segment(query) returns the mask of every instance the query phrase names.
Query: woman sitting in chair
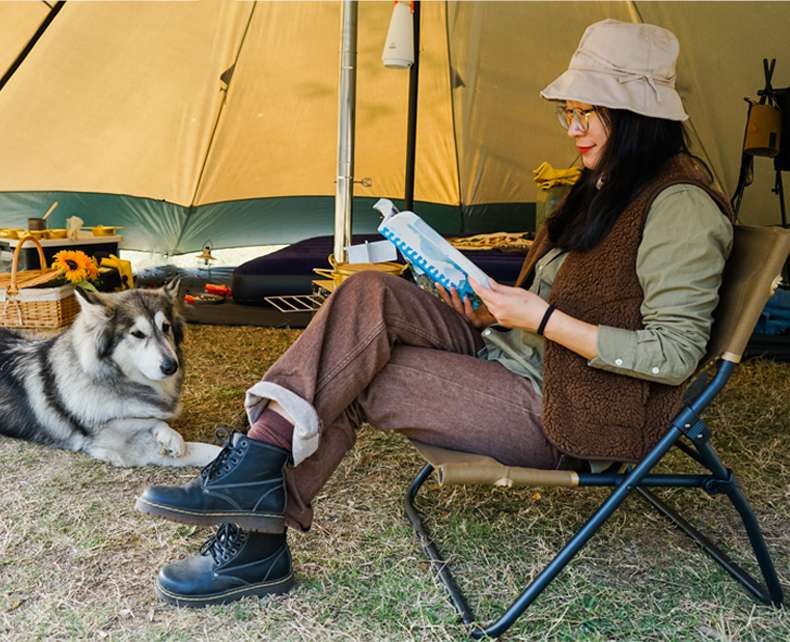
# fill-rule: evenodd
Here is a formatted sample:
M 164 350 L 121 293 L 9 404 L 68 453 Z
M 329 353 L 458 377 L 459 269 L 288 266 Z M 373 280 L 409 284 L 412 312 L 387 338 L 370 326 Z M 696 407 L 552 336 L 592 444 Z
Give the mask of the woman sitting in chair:
M 681 403 L 682 383 L 693 373 L 706 348 L 723 268 L 733 240 L 727 199 L 710 186 L 709 172 L 688 151 L 682 123 L 688 118 L 674 86 L 678 42 L 672 33 L 656 26 L 604 20 L 587 28 L 566 72 L 540 93 L 556 103 L 560 122 L 579 151 L 584 168 L 580 179 L 537 235 L 515 288 L 497 284 L 475 290 L 485 304 L 476 310 L 454 292 L 443 292 L 443 302 L 403 279 L 371 271 L 352 276 L 330 296 L 302 335 L 246 395 L 250 432 L 235 434 L 215 461 L 184 487 L 149 487 L 137 501 L 139 510 L 177 521 L 221 526 L 199 554 L 162 567 L 156 584 L 158 596 L 173 604 L 198 606 L 288 590 L 294 580 L 285 527 L 307 531 L 312 523 L 312 501 L 353 444 L 362 422 L 436 446 L 488 455 L 508 465 L 548 469 L 598 467 L 612 461 L 637 461 L 656 443 Z

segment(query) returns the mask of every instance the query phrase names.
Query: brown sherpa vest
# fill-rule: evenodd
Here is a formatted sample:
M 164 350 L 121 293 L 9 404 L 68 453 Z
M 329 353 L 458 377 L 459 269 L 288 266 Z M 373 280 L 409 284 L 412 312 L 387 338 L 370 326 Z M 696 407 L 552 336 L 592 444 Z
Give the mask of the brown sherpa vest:
M 608 372 L 588 365 L 586 359 L 558 344 L 547 340 L 545 345 L 544 396 L 544 430 L 548 439 L 564 453 L 581 459 L 635 462 L 643 458 L 666 431 L 682 403 L 683 386 L 671 386 Z M 549 299 L 560 310 L 585 322 L 634 330 L 643 329 L 640 307 L 644 297 L 636 271 L 636 261 L 646 219 L 653 201 L 661 191 L 675 184 L 697 185 L 710 195 L 729 219 L 733 220 L 731 209 L 725 197 L 710 186 L 704 174 L 685 156 L 678 156 L 668 162 L 658 176 L 642 189 L 620 216 L 607 236 L 593 250 L 569 252 L 555 278 Z M 539 233 L 523 265 L 516 284 L 521 285 L 532 273 L 536 263 L 551 247 L 545 226 Z

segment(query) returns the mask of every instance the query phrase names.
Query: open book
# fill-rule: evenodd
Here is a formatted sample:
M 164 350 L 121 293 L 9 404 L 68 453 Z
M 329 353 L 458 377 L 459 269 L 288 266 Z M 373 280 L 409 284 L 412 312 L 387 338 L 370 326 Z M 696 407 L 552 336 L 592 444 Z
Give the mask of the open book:
M 378 231 L 393 243 L 412 267 L 417 283 L 426 289 L 433 290 L 432 284 L 437 283 L 447 290 L 454 288 L 461 298 L 469 297 L 475 309 L 480 302 L 468 282 L 469 275 L 484 287 L 490 287 L 487 275 L 412 211 L 399 212 L 389 199 L 381 199 L 373 206 L 384 215 L 384 219 L 378 227 Z

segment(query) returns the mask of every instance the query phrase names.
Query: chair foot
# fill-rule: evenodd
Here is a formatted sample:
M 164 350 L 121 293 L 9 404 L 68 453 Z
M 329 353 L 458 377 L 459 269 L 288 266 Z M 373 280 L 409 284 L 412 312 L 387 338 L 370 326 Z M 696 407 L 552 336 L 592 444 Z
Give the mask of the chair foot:
M 639 486 L 636 491 L 652 506 L 668 519 L 680 530 L 698 545 L 754 598 L 763 604 L 778 606 L 783 603 L 783 593 L 773 565 L 755 518 L 752 528 L 747 527 L 747 532 L 754 552 L 766 581 L 767 588 L 737 564 L 720 548 L 679 514 L 660 499 L 652 492 Z M 746 505 L 752 518 L 750 507 Z M 728 494 L 732 502 L 732 497 Z
M 463 622 L 468 625 L 474 623 L 474 616 L 461 590 L 458 586 L 452 574 L 446 561 L 433 543 L 424 525 L 422 517 L 414 505 L 414 500 L 421 487 L 429 477 L 434 468 L 431 464 L 426 464 L 420 471 L 407 492 L 404 502 L 405 513 L 415 532 L 425 553 L 429 560 L 432 568 L 448 593 L 451 601 L 459 614 Z

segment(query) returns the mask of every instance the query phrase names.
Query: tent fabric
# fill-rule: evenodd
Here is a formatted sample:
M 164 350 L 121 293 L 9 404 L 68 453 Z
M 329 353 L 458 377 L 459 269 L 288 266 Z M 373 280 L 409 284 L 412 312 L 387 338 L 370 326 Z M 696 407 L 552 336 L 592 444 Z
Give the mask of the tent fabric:
M 337 92 L 340 3 L 257 3 L 231 82 L 226 103 L 196 201 L 196 205 L 261 196 L 308 195 L 334 195 L 337 151 Z M 405 171 L 407 73 L 383 69 L 380 59 L 383 37 L 391 10 L 389 3 L 367 3 L 359 6 L 357 94 L 357 120 L 355 174 L 372 179 L 372 188 L 360 186 L 354 190 L 357 196 L 402 197 Z M 422 54 L 417 162 L 421 168 L 414 187 L 416 199 L 443 204 L 459 203 L 455 167 L 447 68 L 447 42 L 444 32 L 443 3 L 426 3 Z
M 54 195 L 63 200 L 51 223 L 76 213 L 89 223 L 124 224 L 127 248 L 177 253 L 196 250 L 208 238 L 218 247 L 290 242 L 331 230 L 334 208 L 341 11 L 339 2 L 74 2 L 66 4 L 0 93 L 0 227 L 18 225 L 46 210 Z M 761 57 L 778 58 L 774 87 L 790 86 L 790 60 L 783 58 L 790 29 L 790 3 L 756 2 L 423 2 L 415 198 L 438 213 L 437 224 L 449 233 L 486 231 L 527 221 L 536 196 L 531 170 L 545 160 L 560 168 L 576 161 L 575 150 L 537 92 L 565 69 L 586 25 L 604 18 L 652 22 L 675 31 L 681 44 L 677 84 L 689 113 L 694 150 L 708 161 L 725 192 L 734 192 L 747 107 L 743 100 L 763 87 Z M 405 172 L 407 73 L 383 68 L 380 58 L 392 4 L 361 1 L 359 9 L 356 151 L 356 178 L 371 178 L 372 186 L 355 185 L 355 232 L 372 232 L 376 221 L 364 208 L 375 197 L 402 198 Z M 0 4 L 0 67 L 4 72 L 49 12 L 46 3 L 4 2 Z M 745 191 L 741 220 L 755 225 L 780 222 L 770 160 L 756 159 L 754 185 Z
M 187 206 L 266 196 L 333 195 L 336 155 L 338 42 L 340 21 L 340 3 L 268 3 L 77 3 L 67 5 L 0 96 L 0 129 L 15 133 L 7 141 L 0 163 L 4 190 L 87 191 L 149 197 Z M 384 69 L 377 60 L 390 7 L 382 3 L 365 3 L 360 12 L 357 139 L 376 142 L 357 149 L 357 175 L 373 177 L 375 196 L 402 196 L 406 130 L 405 99 L 409 75 Z M 426 6 L 426 42 L 436 44 L 424 52 L 421 89 L 424 104 L 418 157 L 423 167 L 454 168 L 450 102 L 441 71 L 446 69 L 446 39 L 440 31 L 443 3 Z M 425 169 L 414 188 L 418 200 L 457 205 L 457 181 L 451 172 Z M 219 79 L 235 63 L 229 84 Z M 365 188 L 359 187 L 356 195 L 365 196 Z
M 790 29 L 790 2 L 458 2 L 449 4 L 448 16 L 455 109 L 463 203 L 535 200 L 535 185 L 524 172 L 545 160 L 558 167 L 568 167 L 575 159 L 575 148 L 565 142 L 548 103 L 537 92 L 564 71 L 587 25 L 605 18 L 657 24 L 673 31 L 680 41 L 677 87 L 691 116 L 688 126 L 694 150 L 707 161 L 724 192 L 732 195 L 737 182 L 746 112 L 745 96 L 755 97 L 764 84 L 761 58 L 777 58 L 773 87 L 790 86 L 790 63 L 787 40 Z M 779 222 L 779 202 L 769 189 L 773 184 L 773 165 L 766 159 L 757 159 L 754 185 L 746 190 L 742 210 L 744 223 L 775 224 Z
M 3 190 L 24 191 L 53 190 L 95 192 L 148 197 L 182 205 L 191 205 L 197 181 L 221 100 L 219 75 L 230 65 L 250 7 L 247 3 L 206 2 L 168 2 L 134 3 L 92 2 L 67 3 L 0 94 L 0 131 L 4 131 L 4 148 L 0 160 Z
M 5 1 L 0 3 L 0 76 L 4 75 L 6 71 L 12 64 L 28 43 L 49 13 L 50 9 L 44 2 Z

